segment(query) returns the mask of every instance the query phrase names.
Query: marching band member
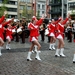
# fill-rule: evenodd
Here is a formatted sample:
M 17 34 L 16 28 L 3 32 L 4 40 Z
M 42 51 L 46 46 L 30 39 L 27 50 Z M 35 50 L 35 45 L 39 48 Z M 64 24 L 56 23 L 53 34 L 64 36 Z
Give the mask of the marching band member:
M 45 38 L 44 32 L 45 34 L 45 27 L 46 29 L 45 24 L 44 22 L 40 27 L 40 29 L 41 41 L 44 42 Z
M 49 22 L 46 27 L 47 29 L 48 27 L 51 23 L 51 20 L 49 20 Z M 50 43 L 50 36 L 47 35 L 48 39 L 48 43 Z
M 75 19 L 72 25 L 73 36 L 74 36 L 73 40 L 75 43 Z
M 56 37 L 58 40 L 58 45 L 56 50 L 55 57 L 60 57 L 58 56 L 65 57 L 64 53 L 63 55 L 64 47 L 64 39 L 63 41 L 64 35 L 64 26 L 69 19 L 70 18 L 70 14 L 68 14 L 68 16 L 65 20 L 61 20 L 57 25 L 57 33 Z M 60 55 L 59 53 L 60 50 Z
M 43 24 L 39 27 L 40 31 L 39 29 L 41 37 L 42 40 L 40 41 L 44 41 L 45 37 L 44 36 L 45 28 L 45 24 Z M 34 50 L 32 51 L 34 54 L 34 51 L 37 52 L 37 45 L 34 45 Z
M 70 23 L 68 21 L 67 26 L 67 38 L 68 42 L 72 42 L 72 27 Z
M 12 20 L 7 21 L 9 22 L 2 22 L 1 20 L 0 25 L 0 57 L 2 55 L 1 50 L 4 44 L 4 38 L 3 34 L 4 30 L 4 26 L 11 22 Z M 6 10 L 4 13 L 4 17 L 7 13 L 7 12 Z M 3 21 L 4 21 L 4 20 L 3 19 Z
M 10 46 L 11 41 L 13 38 L 12 34 L 13 35 L 12 29 L 16 28 L 15 27 L 14 25 L 14 27 L 10 25 L 12 24 L 8 24 L 8 27 L 6 29 L 6 36 L 7 42 L 6 49 L 9 50 L 11 49 Z
M 20 21 L 18 19 L 16 23 L 15 22 L 16 29 L 15 29 L 17 32 L 18 27 L 19 29 Z M 16 38 L 15 42 L 19 42 L 19 34 L 16 32 L 16 34 L 14 35 Z
M 51 49 L 55 50 L 55 47 L 54 47 L 56 39 L 55 34 L 56 25 L 61 19 L 60 17 L 56 22 L 53 18 L 52 20 L 48 27 L 49 31 L 48 37 L 49 35 L 50 37 L 50 41 L 49 50 L 53 50 Z
M 2 55 L 1 51 L 3 44 L 4 46 L 3 35 L 3 28 L 2 23 L 4 20 L 7 13 L 7 11 L 4 11 L 4 15 L 0 18 L 0 57 Z
M 38 60 L 42 60 L 41 59 L 39 55 L 41 46 L 39 42 L 38 41 L 39 32 L 38 34 L 39 30 L 39 26 L 43 23 L 44 16 L 44 14 L 40 20 L 37 20 L 35 16 L 32 17 L 32 22 L 29 23 L 28 27 L 30 30 L 30 41 L 32 44 L 28 53 L 27 60 L 27 61 L 31 60 L 29 61 L 33 60 L 31 58 L 32 51 L 34 47 L 34 45 L 37 45 L 38 49 L 36 55 L 36 57 L 34 57 Z

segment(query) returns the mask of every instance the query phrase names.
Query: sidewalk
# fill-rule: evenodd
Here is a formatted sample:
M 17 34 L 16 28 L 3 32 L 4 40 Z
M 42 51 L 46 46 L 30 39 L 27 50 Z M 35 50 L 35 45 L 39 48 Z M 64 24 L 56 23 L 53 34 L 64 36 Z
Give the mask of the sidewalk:
M 39 37 L 39 40 L 42 47 L 41 50 L 40 58 L 41 56 L 42 61 L 35 60 L 35 53 L 32 54 L 32 59 L 33 59 L 32 63 L 31 61 L 28 61 L 26 60 L 30 45 L 30 41 L 29 43 L 27 38 L 26 41 L 26 43 L 25 44 L 17 43 L 13 41 L 11 45 L 11 48 L 13 48 L 9 51 L 5 49 L 3 49 L 2 52 L 2 56 L 0 58 L 0 75 L 75 75 L 75 64 L 73 63 L 72 62 L 73 58 L 73 54 L 75 50 L 75 43 L 71 42 L 73 43 L 68 43 L 66 39 L 65 40 L 65 50 L 64 52 L 66 56 L 66 58 L 62 58 L 58 57 L 56 59 L 55 55 L 54 57 L 55 51 L 48 50 L 49 44 L 48 42 L 47 44 L 47 38 L 46 36 L 45 42 L 41 42 Z M 5 44 L 4 47 L 5 48 Z M 57 46 L 57 43 L 56 44 Z

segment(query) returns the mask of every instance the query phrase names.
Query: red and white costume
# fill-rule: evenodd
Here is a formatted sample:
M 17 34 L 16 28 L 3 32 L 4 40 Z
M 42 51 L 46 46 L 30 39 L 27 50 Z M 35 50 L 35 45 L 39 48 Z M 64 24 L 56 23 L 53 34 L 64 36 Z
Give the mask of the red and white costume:
M 7 27 L 6 34 L 6 39 L 12 39 L 12 29 L 8 28 Z
M 13 34 L 12 30 L 17 27 L 13 26 L 12 26 L 9 24 L 8 23 L 8 28 L 6 30 L 6 39 L 13 39 L 12 34 L 13 36 Z M 10 25 L 11 27 L 10 29 L 9 27 Z
M 48 27 L 49 30 L 49 34 L 47 35 L 51 36 L 55 36 L 56 24 L 62 19 L 58 18 L 60 19 L 58 20 L 53 23 L 51 23 Z
M 43 19 L 41 17 L 41 19 L 37 21 L 35 25 L 33 23 L 29 23 L 28 26 L 28 27 L 30 30 L 30 41 L 38 40 L 39 32 L 39 26 L 43 23 Z
M 62 23 L 58 23 L 57 26 L 57 32 L 58 30 L 56 37 L 59 39 L 63 39 L 64 37 L 64 26 L 68 20 L 68 18 L 66 18 Z
M 10 21 L 3 23 L 0 22 L 0 39 L 3 39 L 4 41 L 3 31 L 4 33 L 4 28 L 3 27 L 12 21 L 10 19 Z

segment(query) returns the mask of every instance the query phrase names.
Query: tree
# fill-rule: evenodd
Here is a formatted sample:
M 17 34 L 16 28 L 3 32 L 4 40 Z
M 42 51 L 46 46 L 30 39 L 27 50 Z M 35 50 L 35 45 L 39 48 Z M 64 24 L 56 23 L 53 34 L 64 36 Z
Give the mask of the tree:
M 26 4 L 23 8 L 22 15 L 23 16 L 27 18 L 28 19 L 30 19 L 31 18 L 33 13 L 31 8 L 30 10 L 27 9 L 27 5 Z
M 8 0 L 3 0 L 2 5 L 0 8 L 1 12 L 0 10 L 0 18 L 2 16 L 4 11 L 7 10 L 7 7 L 4 5 L 7 4 Z
M 30 20 L 33 15 L 33 11 L 32 10 L 28 10 L 28 20 L 29 18 Z
M 37 19 L 41 18 L 40 17 L 40 11 L 38 9 L 37 14 Z
M 27 17 L 27 10 L 25 5 L 24 8 L 23 6 L 22 16 Z

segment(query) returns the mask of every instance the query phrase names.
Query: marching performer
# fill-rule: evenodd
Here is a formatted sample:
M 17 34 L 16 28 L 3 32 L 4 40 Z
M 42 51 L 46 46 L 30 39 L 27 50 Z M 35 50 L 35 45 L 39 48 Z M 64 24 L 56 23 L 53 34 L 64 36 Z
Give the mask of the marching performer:
M 49 35 L 50 37 L 50 41 L 49 50 L 55 50 L 55 47 L 54 47 L 56 39 L 55 35 L 56 25 L 61 19 L 60 17 L 56 22 L 53 18 L 52 20 L 48 27 L 49 31 L 48 37 Z
M 16 28 L 14 25 L 14 27 L 10 25 L 12 24 L 8 24 L 8 27 L 6 29 L 6 38 L 7 40 L 6 49 L 9 50 L 11 49 L 10 46 L 11 41 L 13 38 L 12 34 L 13 35 L 12 29 Z
M 58 45 L 56 50 L 55 57 L 60 57 L 58 56 L 65 57 L 64 52 L 63 54 L 64 50 L 64 39 L 63 41 L 64 35 L 64 26 L 69 19 L 70 18 L 70 14 L 68 14 L 68 16 L 65 20 L 61 20 L 57 25 L 57 33 L 56 37 L 58 40 Z M 60 55 L 59 53 L 60 50 Z
M 32 18 L 32 23 L 31 21 L 28 25 L 29 30 L 30 28 L 30 41 L 32 44 L 28 53 L 27 60 L 27 61 L 31 61 L 32 60 L 31 57 L 32 51 L 34 47 L 34 45 L 37 45 L 38 48 L 36 49 L 38 49 L 36 53 L 36 57 L 34 57 L 38 60 L 42 60 L 41 59 L 39 55 L 41 46 L 39 42 L 38 41 L 39 32 L 38 34 L 39 30 L 39 26 L 43 23 L 44 16 L 44 14 L 40 20 L 36 20 L 38 19 L 34 16 Z
M 12 20 L 7 21 L 9 22 L 4 22 L 3 23 L 4 19 L 0 19 L 0 57 L 2 55 L 1 50 L 4 44 L 4 38 L 3 34 L 4 30 L 4 26 L 11 22 Z M 7 13 L 7 12 L 6 10 L 4 13 L 4 17 Z
M 0 57 L 2 55 L 1 51 L 3 44 L 4 46 L 3 35 L 3 28 L 2 23 L 4 20 L 7 13 L 7 11 L 4 11 L 4 15 L 0 18 Z

